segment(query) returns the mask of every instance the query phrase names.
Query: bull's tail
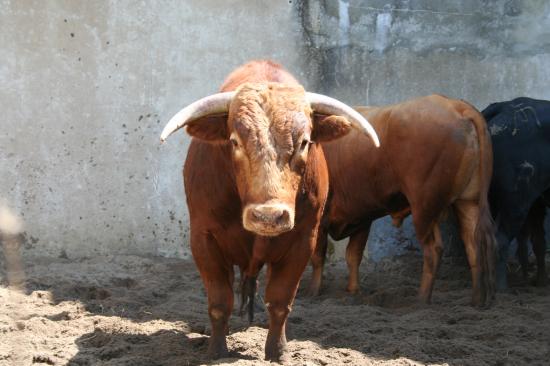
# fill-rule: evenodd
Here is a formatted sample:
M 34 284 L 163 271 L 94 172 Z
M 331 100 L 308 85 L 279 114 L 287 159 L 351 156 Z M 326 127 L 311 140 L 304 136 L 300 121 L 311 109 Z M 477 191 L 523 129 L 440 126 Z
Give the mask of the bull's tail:
M 479 217 L 474 234 L 474 239 L 479 247 L 481 269 L 483 273 L 482 278 L 485 295 L 485 304 L 489 304 L 494 297 L 495 291 L 495 278 L 496 252 L 495 225 L 490 210 L 488 199 L 488 194 L 492 177 L 493 161 L 493 157 L 492 146 L 486 122 L 482 114 L 472 106 L 465 111 L 464 115 L 472 121 L 475 127 L 479 142 L 480 156 L 479 172 L 480 180 L 480 193 L 478 202 L 479 212 Z
M 256 295 L 257 281 L 257 276 L 252 276 L 244 275 L 241 281 L 241 297 L 240 310 L 239 312 L 240 316 L 244 316 L 245 312 L 245 307 L 248 315 L 248 320 L 251 325 L 254 319 L 254 300 Z

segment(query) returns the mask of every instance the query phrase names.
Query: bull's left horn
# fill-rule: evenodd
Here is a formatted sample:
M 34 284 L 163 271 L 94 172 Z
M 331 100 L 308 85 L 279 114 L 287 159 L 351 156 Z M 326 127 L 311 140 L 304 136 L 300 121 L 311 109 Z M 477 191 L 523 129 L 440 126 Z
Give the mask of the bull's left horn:
M 333 98 L 324 95 L 308 92 L 306 94 L 307 100 L 314 111 L 324 114 L 331 115 L 339 115 L 348 119 L 352 124 L 366 132 L 371 138 L 375 146 L 379 148 L 380 144 L 379 139 L 376 132 L 367 119 L 351 107 Z
M 162 132 L 160 138 L 161 142 L 164 142 L 172 133 L 185 126 L 187 122 L 212 114 L 228 112 L 230 104 L 236 92 L 224 92 L 211 95 L 194 102 L 181 110 L 169 120 Z

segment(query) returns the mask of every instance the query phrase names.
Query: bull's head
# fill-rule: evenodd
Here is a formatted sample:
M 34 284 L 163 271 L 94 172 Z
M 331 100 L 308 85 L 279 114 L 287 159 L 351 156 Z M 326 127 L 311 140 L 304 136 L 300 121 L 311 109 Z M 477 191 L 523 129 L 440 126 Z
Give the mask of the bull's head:
M 332 98 L 312 93 L 306 93 L 302 87 L 275 83 L 261 84 L 246 83 L 233 92 L 218 93 L 197 101 L 178 112 L 168 123 L 161 134 L 161 141 L 183 126 L 191 136 L 207 142 L 231 144 L 236 181 L 243 208 L 242 221 L 245 229 L 263 236 L 275 236 L 294 228 L 295 202 L 301 179 L 307 163 L 310 144 L 314 142 L 326 142 L 346 135 L 353 127 L 361 129 L 370 135 L 375 145 L 379 145 L 378 137 L 370 124 L 359 114 L 350 107 Z

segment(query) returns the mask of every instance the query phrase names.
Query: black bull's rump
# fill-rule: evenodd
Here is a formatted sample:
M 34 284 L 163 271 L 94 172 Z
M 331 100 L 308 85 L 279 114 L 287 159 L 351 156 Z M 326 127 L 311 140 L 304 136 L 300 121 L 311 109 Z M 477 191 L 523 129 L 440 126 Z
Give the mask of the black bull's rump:
M 547 196 L 550 191 L 550 101 L 537 100 L 523 97 L 510 101 L 490 104 L 482 113 L 487 121 L 492 140 L 494 157 L 493 176 L 489 195 L 489 199 L 493 216 L 497 225 L 497 238 L 499 250 L 499 262 L 497 266 L 497 287 L 501 289 L 506 287 L 506 263 L 510 242 L 519 235 L 534 202 L 544 194 Z

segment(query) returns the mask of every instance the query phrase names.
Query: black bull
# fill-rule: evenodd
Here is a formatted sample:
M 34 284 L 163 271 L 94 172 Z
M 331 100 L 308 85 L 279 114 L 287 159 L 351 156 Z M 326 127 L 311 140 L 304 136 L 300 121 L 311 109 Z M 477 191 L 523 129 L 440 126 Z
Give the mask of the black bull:
M 550 192 L 550 101 L 537 100 L 523 97 L 510 101 L 491 104 L 481 112 L 487 121 L 493 144 L 494 162 L 493 176 L 489 196 L 492 213 L 497 226 L 497 238 L 499 251 L 497 267 L 497 289 L 503 289 L 507 288 L 506 269 L 506 264 L 510 242 L 519 236 L 533 204 L 543 196 Z

